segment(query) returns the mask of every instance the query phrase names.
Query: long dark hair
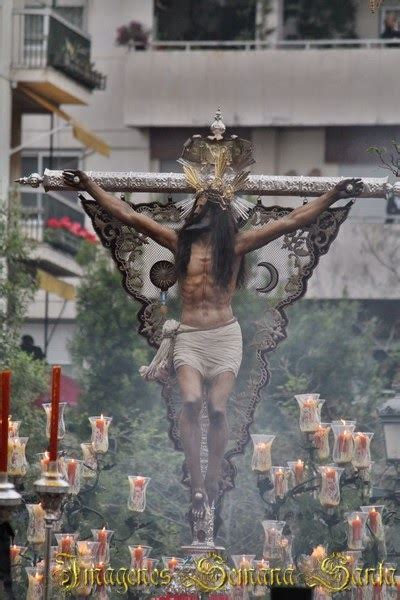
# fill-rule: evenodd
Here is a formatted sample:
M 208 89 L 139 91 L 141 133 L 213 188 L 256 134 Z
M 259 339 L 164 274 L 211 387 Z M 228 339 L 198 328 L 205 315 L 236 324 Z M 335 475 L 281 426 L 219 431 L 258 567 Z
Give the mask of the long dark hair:
M 195 214 L 195 205 L 178 235 L 178 244 L 176 258 L 176 271 L 179 279 L 186 275 L 191 253 L 192 244 L 206 233 L 210 234 L 212 253 L 212 271 L 215 282 L 222 289 L 227 288 L 231 284 L 234 273 L 235 251 L 235 237 L 238 231 L 237 225 L 230 211 L 222 209 L 218 204 L 208 201 L 199 213 Z M 245 280 L 245 261 L 243 256 L 241 260 L 236 282 L 236 287 L 241 287 Z M 190 229 L 191 226 L 198 224 L 202 221 L 203 217 L 208 217 L 210 226 L 206 228 Z

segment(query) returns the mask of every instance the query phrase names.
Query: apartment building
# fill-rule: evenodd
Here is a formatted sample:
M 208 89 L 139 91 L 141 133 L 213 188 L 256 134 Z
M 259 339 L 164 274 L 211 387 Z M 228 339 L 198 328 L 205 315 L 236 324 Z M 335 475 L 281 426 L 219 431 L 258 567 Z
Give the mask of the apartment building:
M 394 40 L 380 38 L 387 12 L 400 15 L 400 0 L 386 0 L 376 15 L 370 13 L 368 0 L 357 0 L 354 30 L 350 38 L 339 34 L 326 39 L 304 39 L 299 28 L 295 1 L 270 0 L 268 12 L 263 10 L 264 1 L 259 1 L 246 25 L 246 36 L 235 24 L 228 30 L 236 32 L 233 40 L 223 27 L 201 40 L 197 34 L 195 10 L 189 11 L 192 0 L 59 0 L 52 2 L 4 2 L 0 5 L 12 5 L 9 73 L 13 86 L 31 86 L 30 109 L 22 107 L 20 132 L 13 126 L 12 148 L 20 149 L 11 165 L 13 176 L 19 171 L 25 175 L 51 166 L 58 168 L 79 166 L 88 170 L 180 171 L 176 161 L 185 140 L 193 133 L 205 131 L 217 107 L 221 105 L 226 125 L 234 132 L 253 141 L 255 158 L 254 173 L 341 176 L 386 176 L 375 156 L 367 152 L 368 146 L 386 146 L 394 139 L 400 140 L 399 100 L 400 84 L 396 76 L 400 50 Z M 309 287 L 308 298 L 353 298 L 390 301 L 399 297 L 395 243 L 399 228 L 396 200 L 371 199 L 358 201 L 329 255 L 324 257 Z M 69 366 L 68 341 L 74 329 L 74 301 L 41 289 L 30 311 L 25 329 L 41 347 L 47 345 L 48 360 Z M 72 54 L 81 52 L 83 47 L 90 48 L 91 83 L 78 78 L 77 73 L 49 64 L 44 70 L 50 76 L 65 79 L 70 87 L 60 95 L 49 94 L 56 84 L 32 84 L 35 65 L 25 62 L 22 68 L 15 53 L 38 56 L 51 42 L 52 31 L 45 19 L 71 29 L 66 37 Z M 85 219 L 74 194 L 47 195 L 36 191 L 23 191 L 22 204 L 27 210 L 26 229 L 45 231 L 48 218 L 66 216 L 83 225 Z M 81 271 L 74 261 L 75 245 L 58 242 L 58 248 L 46 241 L 46 251 L 61 253 L 60 266 L 51 273 L 60 280 L 73 285 Z M 65 127 L 63 115 L 37 99 L 37 95 L 67 112 L 89 135 L 77 135 L 76 127 Z M 121 28 L 134 21 L 137 39 L 120 46 L 116 43 Z M 41 29 L 34 31 L 40 15 L 44 15 Z M 45 313 L 48 333 L 53 332 L 45 344 Z M 296 207 L 300 200 L 288 200 L 283 201 Z M 220 5 L 229 8 L 229 1 Z

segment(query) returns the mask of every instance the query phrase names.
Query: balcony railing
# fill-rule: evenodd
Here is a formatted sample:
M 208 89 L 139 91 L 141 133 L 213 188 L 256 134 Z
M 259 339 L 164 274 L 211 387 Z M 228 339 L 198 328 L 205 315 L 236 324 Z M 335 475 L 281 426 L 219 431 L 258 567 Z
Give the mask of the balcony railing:
M 27 194 L 22 194 L 22 202 L 20 222 L 23 235 L 29 239 L 39 243 L 46 243 L 55 248 L 73 256 L 75 256 L 81 246 L 82 239 L 64 229 L 56 229 L 47 226 L 50 219 L 59 219 L 67 216 L 71 222 L 84 226 L 84 215 L 80 208 L 71 206 L 69 202 L 63 198 L 59 198 L 53 193 L 51 197 L 47 195 L 42 198 L 40 194 L 30 193 Z
M 88 89 L 104 89 L 106 81 L 105 76 L 95 70 L 90 58 L 91 44 L 90 38 L 79 29 L 49 9 L 30 9 L 14 13 L 12 25 L 13 31 L 13 50 L 12 65 L 14 69 L 40 69 L 51 67 L 65 74 Z
M 299 50 L 322 49 L 339 49 L 343 48 L 350 49 L 356 48 L 363 49 L 377 48 L 400 47 L 400 41 L 395 39 L 329 39 L 325 40 L 282 40 L 273 42 L 269 41 L 254 40 L 232 41 L 171 41 L 153 40 L 148 43 L 147 50 L 168 50 L 183 51 L 206 50 L 246 50 L 250 51 L 261 50 Z

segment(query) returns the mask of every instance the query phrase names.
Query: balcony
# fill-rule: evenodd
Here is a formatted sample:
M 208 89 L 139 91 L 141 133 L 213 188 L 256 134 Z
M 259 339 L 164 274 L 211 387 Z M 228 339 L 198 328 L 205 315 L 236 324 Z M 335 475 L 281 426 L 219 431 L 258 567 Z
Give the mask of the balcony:
M 21 229 L 24 236 L 35 243 L 32 250 L 30 258 L 38 267 L 55 276 L 80 276 L 82 271 L 75 258 L 81 246 L 82 238 L 63 228 L 49 227 L 49 221 L 67 217 L 72 222 L 78 226 L 84 224 L 84 215 L 78 207 L 73 207 L 69 201 L 61 197 L 31 193 L 22 194 Z
M 400 57 L 398 40 L 354 40 L 282 41 L 275 44 L 255 41 L 225 42 L 153 42 L 147 51 L 129 53 L 126 58 L 124 119 L 126 126 L 145 127 L 181 127 L 206 126 L 211 115 L 221 104 L 226 125 L 247 127 L 354 125 L 392 125 L 398 123 L 398 107 L 400 99 L 400 82 L 396 75 Z M 193 112 L 193 106 L 201 107 L 201 112 Z
M 95 70 L 90 60 L 91 42 L 89 36 L 49 9 L 29 9 L 13 14 L 12 28 L 13 34 L 12 63 L 12 76 L 15 81 L 23 84 L 34 91 L 57 104 L 87 104 L 91 92 L 96 89 L 104 89 L 106 80 L 102 74 Z

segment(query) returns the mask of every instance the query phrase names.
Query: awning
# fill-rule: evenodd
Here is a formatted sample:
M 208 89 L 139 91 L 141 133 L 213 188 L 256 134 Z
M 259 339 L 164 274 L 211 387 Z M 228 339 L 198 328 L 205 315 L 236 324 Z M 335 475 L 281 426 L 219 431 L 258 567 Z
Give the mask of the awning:
M 40 269 L 37 269 L 37 276 L 39 288 L 45 291 L 56 295 L 66 300 L 71 301 L 75 299 L 76 295 L 76 291 L 74 286 L 63 281 L 59 279 Z
M 19 86 L 22 92 L 48 111 L 55 114 L 69 123 L 72 127 L 74 137 L 86 147 L 91 149 L 98 153 L 108 157 L 110 154 L 110 148 L 107 143 L 88 129 L 82 124 L 70 115 L 51 102 L 24 86 Z

